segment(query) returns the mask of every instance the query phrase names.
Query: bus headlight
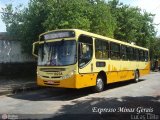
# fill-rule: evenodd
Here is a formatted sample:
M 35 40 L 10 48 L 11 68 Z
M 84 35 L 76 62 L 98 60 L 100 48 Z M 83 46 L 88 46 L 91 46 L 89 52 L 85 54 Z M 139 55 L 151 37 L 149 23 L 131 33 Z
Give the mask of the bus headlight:
M 66 79 L 71 77 L 75 74 L 75 70 L 72 71 L 68 74 L 64 76 L 62 76 L 62 79 Z
M 37 76 L 40 77 L 38 70 L 37 72 Z

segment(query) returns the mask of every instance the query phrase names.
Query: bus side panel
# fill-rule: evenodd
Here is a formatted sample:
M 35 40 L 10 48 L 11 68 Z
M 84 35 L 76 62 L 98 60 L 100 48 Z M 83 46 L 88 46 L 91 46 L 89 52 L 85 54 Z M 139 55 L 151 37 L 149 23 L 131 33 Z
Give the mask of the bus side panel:
M 108 72 L 107 77 L 107 83 L 112 83 L 116 82 L 129 80 L 134 78 L 134 71 L 130 71 L 132 70 L 128 71 L 130 70 L 126 71 L 128 70 L 124 71 L 112 71 Z
M 117 67 L 117 65 L 115 61 L 113 65 L 113 63 L 109 65 L 108 72 L 106 73 L 107 75 L 107 83 L 112 83 L 116 82 L 129 80 L 134 79 L 134 74 L 136 73 L 134 73 L 136 69 L 139 69 L 140 75 L 141 76 L 145 75 L 150 73 L 150 62 L 146 63 L 142 62 L 125 62 L 121 61 L 121 63 L 120 67 Z M 116 70 L 118 71 L 115 71 Z
M 87 73 L 85 74 L 80 74 L 76 75 L 76 88 L 82 88 L 91 86 L 95 86 L 96 84 L 97 73 Z
M 112 83 L 116 82 L 129 80 L 134 78 L 134 70 L 136 69 L 135 66 L 136 66 L 135 62 L 125 61 L 123 61 L 111 60 L 108 64 L 107 80 L 107 83 Z
M 118 81 L 118 77 L 117 72 L 113 72 L 111 71 L 107 73 L 107 85 L 108 83 L 112 83 L 116 82 L 117 79 Z
M 140 72 L 140 76 L 142 76 L 150 73 L 150 63 L 149 61 L 144 69 L 140 69 L 139 72 Z

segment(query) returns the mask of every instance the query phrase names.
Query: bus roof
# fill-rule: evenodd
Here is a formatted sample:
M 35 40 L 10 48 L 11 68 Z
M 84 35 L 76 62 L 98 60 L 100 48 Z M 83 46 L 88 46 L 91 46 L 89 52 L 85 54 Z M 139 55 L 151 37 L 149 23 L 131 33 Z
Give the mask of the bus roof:
M 100 35 L 93 33 L 78 29 L 58 29 L 56 30 L 48 31 L 44 33 L 40 34 L 40 36 L 51 32 L 60 31 L 64 31 L 71 30 L 75 31 L 75 33 L 83 34 L 89 36 L 96 38 L 102 39 L 113 42 L 125 45 L 130 46 L 141 49 L 149 51 L 147 50 L 149 49 L 142 47 L 129 43 L 125 42 L 111 38 Z

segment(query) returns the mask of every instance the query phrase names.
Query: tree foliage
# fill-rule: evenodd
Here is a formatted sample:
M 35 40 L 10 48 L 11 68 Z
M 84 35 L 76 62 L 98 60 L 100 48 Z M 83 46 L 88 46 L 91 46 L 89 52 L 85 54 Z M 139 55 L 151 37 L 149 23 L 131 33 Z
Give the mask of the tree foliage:
M 3 9 L 4 13 L 2 16 L 4 23 L 5 21 L 7 32 L 8 32 L 16 39 L 20 40 L 22 44 L 22 49 L 23 47 L 24 52 L 29 53 L 31 52 L 32 48 L 32 43 L 37 40 L 38 40 L 38 35 L 46 30 L 44 29 L 43 24 L 43 23 L 46 19 L 48 12 L 47 6 L 46 5 L 47 1 L 39 0 L 31 0 L 29 4 L 28 3 L 28 8 L 18 9 L 18 6 L 17 8 L 13 10 L 13 8 L 11 4 L 7 5 L 5 9 Z
M 155 50 L 154 51 L 156 41 L 155 36 L 155 32 L 153 22 L 153 15 L 136 7 L 131 7 L 122 3 L 117 0 L 113 0 L 106 3 L 105 0 L 30 0 L 27 8 L 23 8 L 20 6 L 14 9 L 11 4 L 7 5 L 3 11 L 6 12 L 2 16 L 3 20 L 6 24 L 7 30 L 11 35 L 18 39 L 22 41 L 22 44 L 25 52 L 31 52 L 31 47 L 32 43 L 38 39 L 38 35 L 43 32 L 50 30 L 56 29 L 75 28 L 89 31 L 95 33 L 114 38 L 131 43 L 132 41 L 138 45 L 147 47 L 151 49 L 154 54 L 157 54 Z
M 110 9 L 112 13 L 116 19 L 116 28 L 114 32 L 114 35 L 116 39 L 119 39 L 128 42 L 133 42 L 137 44 L 138 45 L 147 47 L 150 40 L 153 40 L 155 37 L 155 32 L 153 22 L 153 16 L 155 16 L 151 14 L 146 12 L 147 11 L 141 11 L 141 9 L 136 7 L 131 7 L 127 5 L 123 5 L 123 4 L 118 2 L 118 0 L 114 0 L 109 2 Z
M 150 53 L 151 51 L 150 57 L 153 59 L 151 60 L 156 59 L 160 58 L 160 38 L 156 38 L 153 42 L 150 43 Z
M 49 13 L 48 17 L 44 23 L 44 28 L 45 26 L 46 30 L 58 29 L 71 28 L 76 28 L 85 30 L 103 35 L 110 36 L 108 37 L 113 37 L 113 32 L 115 27 L 114 20 L 110 13 L 109 8 L 103 0 L 80 0 L 82 1 L 74 0 L 59 0 L 57 1 L 51 1 L 49 5 L 48 6 L 50 10 L 50 15 Z

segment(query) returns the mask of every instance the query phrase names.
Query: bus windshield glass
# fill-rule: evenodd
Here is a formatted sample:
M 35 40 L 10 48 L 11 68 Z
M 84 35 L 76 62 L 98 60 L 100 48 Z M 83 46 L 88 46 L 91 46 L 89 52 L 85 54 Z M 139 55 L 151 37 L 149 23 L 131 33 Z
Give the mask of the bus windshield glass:
M 64 41 L 66 40 L 61 40 L 61 41 L 46 43 L 40 45 L 38 52 L 38 65 L 43 66 L 65 66 L 75 64 L 77 60 L 76 61 L 77 56 L 76 53 L 76 41 L 74 40 L 70 40 Z

